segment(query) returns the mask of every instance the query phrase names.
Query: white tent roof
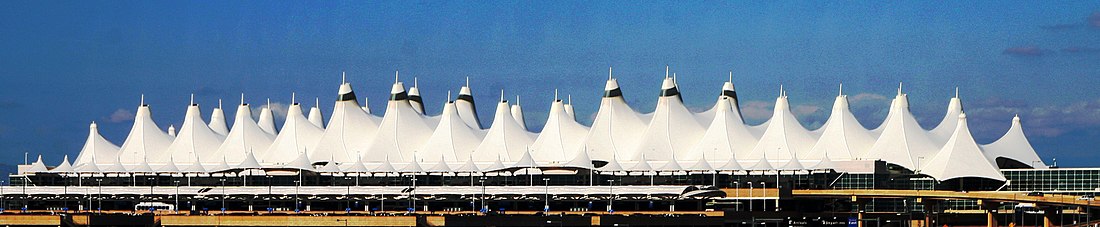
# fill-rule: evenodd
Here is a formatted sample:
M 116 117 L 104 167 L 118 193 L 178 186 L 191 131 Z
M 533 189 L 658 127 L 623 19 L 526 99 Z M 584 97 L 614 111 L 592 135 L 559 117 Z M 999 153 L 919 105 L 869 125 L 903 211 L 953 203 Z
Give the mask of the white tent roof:
M 331 156 L 339 163 L 352 162 L 356 159 L 353 154 L 357 151 L 366 151 L 368 139 L 373 137 L 378 130 L 379 120 L 375 117 L 365 112 L 360 108 L 349 83 L 343 83 L 340 87 L 339 98 L 335 105 L 334 110 L 324 133 L 315 145 L 310 150 L 310 158 L 315 161 L 329 161 Z
M 562 100 L 555 100 L 551 105 L 546 123 L 541 132 L 533 143 L 531 147 L 534 160 L 544 163 L 559 163 L 568 161 L 577 155 L 581 151 L 584 138 L 588 131 L 588 128 L 575 121 L 573 117 L 569 116 L 564 110 L 564 106 Z
M 632 109 L 626 102 L 616 79 L 609 77 L 605 87 L 604 94 L 598 111 L 587 136 L 584 140 L 583 146 L 590 151 L 589 154 L 593 160 L 607 161 L 615 157 L 632 157 L 634 153 L 634 148 L 646 127 L 648 120 Z
M 124 164 L 131 164 L 149 161 L 147 157 L 155 157 L 167 150 L 168 146 L 172 143 L 174 138 L 161 130 L 153 120 L 151 116 L 150 107 L 143 102 L 137 109 L 133 125 L 128 135 L 119 152 Z
M 378 118 L 375 116 L 371 114 L 373 114 L 369 106 L 369 97 L 363 97 L 364 101 L 363 102 L 363 106 L 360 107 L 363 111 L 372 117 Z
M 839 160 L 853 160 L 863 156 L 875 141 L 870 132 L 859 123 L 850 110 L 846 95 L 841 94 L 836 98 L 829 118 L 825 123 L 821 130 L 822 134 L 818 141 L 811 149 L 798 154 L 799 157 L 804 159 L 815 160 L 821 159 L 826 156 L 830 156 Z
M 81 166 L 85 164 L 94 162 L 95 159 L 112 160 L 117 159 L 120 148 L 104 138 L 102 136 L 98 131 L 98 127 L 96 123 L 92 122 L 89 127 L 89 133 L 82 149 L 73 164 L 77 166 Z
M 69 161 L 68 155 L 64 155 L 63 160 L 64 161 L 59 164 L 49 171 L 51 172 L 66 173 L 71 172 L 75 172 L 75 170 Z
M 164 156 L 151 156 L 154 162 L 163 162 L 170 159 L 166 156 L 171 156 L 176 162 L 183 163 L 191 163 L 195 161 L 196 157 L 215 157 L 214 154 L 226 138 L 212 131 L 202 119 L 198 104 L 191 103 L 187 109 L 183 125 L 176 138 L 164 154 Z
M 155 172 L 154 170 L 145 159 L 142 159 L 142 161 L 130 169 L 129 172 L 138 173 L 151 173 Z
M 232 169 L 227 160 L 223 157 L 222 161 L 213 167 L 209 168 L 209 172 L 219 172 L 226 171 Z
M 30 167 L 24 172 L 27 173 L 33 173 L 44 172 L 48 172 L 49 169 L 47 167 L 44 163 L 41 155 L 38 155 L 37 159 L 35 162 L 31 163 Z
M 334 162 L 329 162 L 322 166 L 323 167 L 317 169 L 317 172 L 328 173 L 338 173 L 343 171 L 340 169 L 338 164 Z
M 167 135 L 171 137 L 173 141 L 177 134 L 177 130 L 174 125 L 170 125 L 167 129 Z
M 761 171 L 775 170 L 776 168 L 773 167 L 770 163 L 766 156 L 762 156 L 756 163 L 746 169 L 746 170 Z
M 409 162 L 402 168 L 400 172 L 413 173 L 421 173 L 426 171 L 424 169 L 414 157 L 414 161 Z
M 958 117 L 963 111 L 963 107 L 958 96 L 958 87 L 955 91 L 955 96 L 951 98 L 945 115 L 940 123 L 930 131 L 931 138 L 941 146 L 951 137 L 958 123 Z
M 764 133 L 757 144 L 751 152 L 738 158 L 753 159 L 757 159 L 766 156 L 778 160 L 786 160 L 791 159 L 795 154 L 809 150 L 813 147 L 816 141 L 809 131 L 804 128 L 790 110 L 790 105 L 784 90 L 781 95 L 777 98 L 773 114 Z
M 587 150 L 583 150 L 578 152 L 574 158 L 561 166 L 565 167 L 571 167 L 589 169 L 595 169 L 592 160 L 588 154 Z
M 999 139 L 992 143 L 982 146 L 987 158 L 995 163 L 997 158 L 1007 158 L 1015 160 L 1019 162 L 1037 169 L 1047 169 L 1047 166 L 1038 155 L 1023 132 L 1019 116 L 1014 116 L 1012 122 L 1010 129 Z
M 319 128 L 324 128 L 324 119 L 319 107 L 319 100 L 318 98 L 314 106 L 310 108 L 308 115 L 308 121 L 314 125 Z M 287 126 L 284 123 L 284 129 L 283 129 L 285 132 Z
M 259 116 L 258 125 L 263 131 L 273 136 L 278 133 L 275 126 L 273 113 L 271 109 L 272 106 L 269 98 L 267 101 L 267 105 L 265 105 L 261 108 Z
M 191 159 L 193 162 L 188 166 L 183 169 L 182 168 L 182 172 L 193 173 L 208 173 L 209 171 L 202 165 L 201 160 L 200 158 L 196 156 Z
M 76 172 L 87 173 L 98 173 L 102 172 L 95 160 L 95 157 L 92 158 L 94 159 L 90 162 L 79 165 L 78 164 L 75 168 Z
M 832 161 L 828 154 L 828 152 L 826 152 L 824 157 L 816 164 L 812 167 L 809 169 L 821 170 L 837 169 L 836 163 Z
M 165 165 L 158 169 L 157 168 L 157 172 L 176 173 L 181 172 L 177 165 L 175 163 L 174 158 L 170 157 L 170 158 L 166 163 L 165 161 Z
M 365 162 L 382 162 L 381 158 L 386 156 L 399 162 L 405 162 L 412 161 L 414 151 L 422 146 L 425 141 L 431 136 L 434 127 L 426 117 L 413 109 L 410 103 L 402 82 L 394 82 L 390 94 L 390 99 L 387 103 L 386 111 L 378 130 L 366 149 Z
M 480 170 L 473 160 L 472 157 L 468 158 L 466 162 L 465 162 L 460 166 L 454 169 L 455 172 L 479 172 Z
M 381 165 L 371 170 L 371 172 L 378 173 L 390 173 L 397 172 L 396 168 L 395 168 L 389 160 L 389 157 L 385 157 L 387 158 L 383 161 Z
M 408 99 L 412 107 L 416 112 L 421 114 L 425 114 L 424 102 L 423 101 L 420 93 L 418 87 L 418 83 L 417 78 L 414 77 L 414 85 L 408 89 Z
M 523 112 L 522 108 L 519 103 L 519 96 L 517 96 L 516 99 L 517 100 L 516 104 L 511 106 L 510 110 L 512 116 L 522 129 L 527 130 L 529 130 L 528 129 Z
M 492 172 L 507 169 L 508 167 L 503 164 L 502 158 L 499 157 L 493 161 L 490 165 L 483 168 L 480 168 L 485 172 Z
M 572 103 L 571 99 L 571 95 L 569 95 L 568 98 L 568 102 L 564 104 L 563 108 L 568 117 L 573 120 L 576 121 L 576 117 Z
M 531 168 L 538 167 L 530 151 L 531 150 L 526 150 L 523 154 L 523 155 L 516 163 L 512 165 L 512 167 L 527 168 Z
M 502 159 L 502 161 L 518 160 L 523 154 L 527 147 L 533 143 L 534 139 L 534 135 L 520 127 L 509 112 L 509 105 L 507 101 L 503 99 L 503 91 L 502 93 L 501 102 L 498 103 L 496 113 L 493 122 L 481 144 L 475 150 L 472 155 L 475 161 L 482 162 L 490 162 L 496 159 Z
M 300 152 L 298 156 L 292 161 L 287 163 L 282 166 L 283 168 L 294 169 L 314 171 L 313 170 L 312 162 L 309 157 L 305 152 Z
M 726 171 L 730 171 L 745 170 L 745 168 L 740 164 L 738 159 L 736 157 L 732 156 L 726 162 L 715 170 Z
M 276 136 L 267 133 L 254 121 L 248 104 L 242 102 L 238 107 L 232 128 L 225 140 L 215 153 L 213 157 L 223 157 L 227 162 L 236 163 L 242 162 L 246 157 L 246 153 L 251 150 L 256 150 L 263 151 L 269 149 Z
M 449 172 L 453 172 L 452 168 L 444 161 L 438 161 L 436 164 L 426 169 L 428 171 L 426 172 L 444 173 Z M 444 160 L 441 156 L 440 160 Z
M 733 107 L 734 105 L 732 98 L 727 96 L 721 96 L 713 110 L 714 117 L 706 131 L 698 143 L 683 156 L 677 156 L 681 160 L 698 160 L 705 156 L 714 160 L 727 160 L 734 159 L 739 154 L 747 154 L 754 148 L 758 140 L 749 130 Z
M 777 169 L 784 170 L 802 170 L 806 169 L 801 163 L 796 154 L 796 155 L 791 158 L 784 164 Z
M 478 117 L 474 100 L 470 87 L 469 79 L 467 76 L 465 86 L 461 87 L 455 103 L 457 112 L 463 121 L 469 126 L 476 129 L 481 129 L 483 128 Z
M 220 135 L 224 136 L 228 135 L 229 131 L 226 120 L 224 112 L 221 105 L 221 100 L 219 100 L 219 105 L 212 110 L 211 117 L 210 121 L 208 125 L 211 129 L 211 130 Z
M 921 172 L 941 181 L 965 177 L 974 177 L 991 179 L 1001 181 L 1007 180 L 1001 173 L 995 164 L 986 159 L 980 147 L 974 140 L 967 125 L 965 114 L 960 114 L 958 118 L 958 123 L 955 131 L 942 149 L 921 168 Z
M 250 152 L 246 153 L 245 155 L 245 159 L 241 161 L 237 166 L 236 164 L 236 168 L 241 169 L 261 169 L 262 167 L 259 163 L 255 156 L 255 154 L 250 151 Z
M 261 159 L 263 163 L 276 164 L 289 163 L 299 153 L 308 150 L 310 146 L 314 146 L 325 132 L 323 129 L 313 124 L 303 115 L 301 107 L 298 103 L 294 103 L 288 107 L 287 115 L 281 131 L 274 139 L 270 146 L 263 152 L 256 156 Z
M 700 124 L 693 114 L 684 106 L 676 86 L 672 78 L 666 77 L 663 82 L 661 96 L 658 100 L 656 108 L 648 125 L 635 147 L 636 152 L 631 160 L 635 160 L 642 154 L 651 159 L 660 162 L 665 162 L 673 160 L 674 155 L 685 156 L 690 148 L 698 142 L 705 132 L 704 126 Z
M 927 132 L 923 130 L 910 112 L 906 94 L 902 94 L 900 89 L 892 105 L 884 126 L 882 133 L 867 153 L 864 158 L 874 160 L 881 160 L 898 165 L 911 170 L 915 170 L 919 169 L 918 165 L 919 159 L 929 159 L 935 156 L 938 148 L 929 136 Z
M 364 163 L 360 155 L 355 156 L 358 157 L 355 163 L 346 163 L 342 166 L 344 166 L 343 172 L 355 173 L 365 173 L 369 172 L 369 170 Z
M 458 113 L 454 102 L 448 101 L 444 106 L 439 122 L 432 134 L 418 151 L 422 154 L 418 157 L 427 157 L 424 161 L 437 162 L 442 160 L 446 161 L 457 162 L 471 157 L 471 152 L 476 149 L 485 135 L 485 131 L 472 128 L 463 121 Z M 440 160 L 431 159 L 438 156 Z
M 700 158 L 696 159 L 696 161 L 687 167 L 682 169 L 685 169 L 683 170 L 696 171 L 708 171 L 715 170 L 709 162 L 706 157 L 704 153 Z
M 607 162 L 608 163 L 603 166 L 597 169 L 600 171 L 605 172 L 617 172 L 626 170 L 622 167 L 622 166 L 617 160 L 616 156 L 612 156 Z
M 109 164 L 100 166 L 102 172 L 119 173 L 125 173 L 129 171 L 127 169 L 117 158 L 113 160 L 115 161 L 109 162 Z

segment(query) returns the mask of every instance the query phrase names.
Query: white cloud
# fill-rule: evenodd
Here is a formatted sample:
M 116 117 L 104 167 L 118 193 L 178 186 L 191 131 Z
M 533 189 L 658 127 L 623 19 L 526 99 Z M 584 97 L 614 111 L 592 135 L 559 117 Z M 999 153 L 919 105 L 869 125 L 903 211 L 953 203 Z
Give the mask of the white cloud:
M 110 115 L 108 117 L 108 121 L 114 123 L 119 123 L 131 121 L 133 120 L 135 116 L 134 113 L 129 111 L 130 110 L 122 109 L 118 109 Z

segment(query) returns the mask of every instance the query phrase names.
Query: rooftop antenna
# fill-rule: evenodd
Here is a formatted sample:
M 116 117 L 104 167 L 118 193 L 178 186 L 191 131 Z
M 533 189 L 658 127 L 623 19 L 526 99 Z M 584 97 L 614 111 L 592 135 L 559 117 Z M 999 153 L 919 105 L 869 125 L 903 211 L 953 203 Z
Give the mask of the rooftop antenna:
M 449 90 L 448 89 L 447 96 L 447 101 L 450 102 L 452 101 L 452 96 L 451 92 L 453 91 Z
M 784 94 L 784 89 L 782 83 L 780 86 L 780 92 L 779 96 L 782 97 Z
M 194 95 L 195 94 L 191 93 L 190 98 L 190 105 L 195 105 L 194 99 Z
M 900 96 L 902 95 L 902 87 L 903 83 L 901 82 L 899 82 L 898 91 L 897 90 L 897 95 Z
M 291 104 L 293 105 L 297 104 L 296 101 L 296 93 L 294 92 L 292 92 L 292 100 Z
M 729 71 L 729 75 L 728 82 L 732 83 L 732 71 Z
M 558 89 L 555 89 L 554 92 L 554 99 L 555 101 L 559 101 L 561 99 L 557 98 L 559 97 Z
M 501 102 L 505 102 L 504 93 L 504 89 L 501 89 L 501 93 L 500 100 Z
M 520 96 L 518 95 L 516 95 L 516 100 L 515 104 L 518 105 L 520 105 Z
M 342 76 L 341 83 L 342 84 L 348 83 L 346 81 L 346 71 L 342 72 Z
M 669 78 L 669 67 L 666 63 L 666 74 L 665 78 Z
M 317 97 L 315 97 L 315 104 L 314 108 L 315 107 L 319 108 L 319 98 Z
M 223 109 L 222 106 L 222 99 L 219 98 L 218 101 L 218 109 Z
M 267 104 L 267 108 L 270 109 L 271 109 L 271 105 L 270 98 L 267 98 L 266 100 Z
M 612 76 L 612 68 L 613 67 L 609 66 L 608 76 L 608 80 L 612 80 L 613 79 Z
M 673 78 L 674 86 L 677 82 L 677 78 L 676 73 L 673 73 Z
M 418 88 L 418 78 L 416 77 L 414 77 L 414 86 L 412 87 Z
M 571 94 L 569 95 L 567 95 L 568 103 L 570 106 L 572 102 L 571 101 Z
M 466 87 L 470 87 L 470 81 L 469 76 L 466 76 Z
M 245 100 L 244 93 L 241 93 L 240 98 L 240 103 L 241 105 L 245 105 Z
M 959 98 L 959 88 L 960 87 L 956 86 L 955 91 L 955 97 L 956 99 Z
M 399 82 L 399 70 L 395 70 L 395 84 Z
M 838 96 L 843 96 L 843 83 L 840 83 L 839 88 L 839 92 Z
M 144 95 L 145 94 L 141 94 L 140 98 L 141 106 L 145 106 Z

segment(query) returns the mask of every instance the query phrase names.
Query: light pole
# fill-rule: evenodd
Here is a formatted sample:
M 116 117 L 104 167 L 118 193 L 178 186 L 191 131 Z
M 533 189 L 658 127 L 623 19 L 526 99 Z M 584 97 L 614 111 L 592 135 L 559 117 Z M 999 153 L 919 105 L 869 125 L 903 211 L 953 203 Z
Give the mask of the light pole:
M 6 200 L 5 202 L 6 195 L 3 191 L 5 181 L 0 181 L 0 213 L 3 213 L 6 208 Z
M 481 183 L 482 189 L 480 199 L 479 199 L 481 203 L 481 212 L 485 214 L 488 210 L 488 206 L 485 200 L 486 192 L 486 187 L 485 185 L 486 177 L 480 177 L 479 180 L 480 185 Z
M 175 203 L 175 212 L 178 213 L 179 207 L 179 185 L 180 181 L 178 180 L 174 180 L 175 190 L 175 197 L 174 195 Z
M 735 197 L 738 198 L 739 198 L 739 186 L 740 186 L 738 181 L 734 181 L 733 184 L 734 186 L 735 184 Z M 735 211 L 740 211 L 740 202 L 739 202 L 735 204 Z
M 549 206 L 548 187 L 548 183 L 550 179 L 548 178 L 544 178 L 542 179 L 544 182 L 544 210 L 543 208 L 544 215 L 548 215 L 547 213 L 549 210 Z
M 767 209 L 766 205 L 767 203 L 767 192 L 766 183 L 765 181 L 761 181 L 760 183 L 763 190 L 763 198 L 764 196 L 763 205 L 763 210 L 766 211 Z M 777 173 L 778 175 L 778 172 Z
M 268 190 L 268 195 L 267 199 L 268 201 L 268 206 L 267 206 L 269 210 L 270 211 L 274 209 L 272 206 L 272 198 L 274 197 L 272 191 L 273 180 L 272 179 L 273 176 L 269 175 L 266 175 L 266 172 L 265 174 L 265 178 L 267 178 Z
M 415 192 L 417 179 L 415 173 L 412 175 L 411 182 L 411 187 L 409 191 L 410 208 L 410 212 L 415 212 L 416 208 L 415 199 Z
M 607 206 L 607 210 L 605 210 L 609 213 L 613 212 L 613 206 L 614 197 L 613 184 L 614 180 L 612 179 L 607 180 L 607 181 L 609 184 L 609 198 L 608 196 L 609 202 Z
M 295 209 L 294 209 L 296 213 L 299 212 L 299 186 L 301 181 L 300 180 L 296 180 L 294 181 L 295 185 L 295 198 L 294 203 Z
M 154 195 L 154 185 L 153 180 L 156 178 L 151 177 L 147 177 L 147 179 L 149 183 L 150 191 L 149 196 L 151 199 Z
M 350 192 L 351 184 L 347 184 L 347 194 L 345 195 L 347 199 L 347 204 L 346 209 L 350 214 L 351 208 L 352 210 L 351 203 L 351 194 Z M 351 179 L 351 178 L 346 176 L 343 178 L 347 181 L 350 181 Z
M 225 188 L 226 186 L 226 180 L 223 175 L 223 178 L 218 180 L 220 181 L 222 185 L 221 186 L 222 195 L 221 196 L 221 213 L 224 214 L 226 210 L 226 200 L 225 202 L 226 196 Z
M 101 183 L 103 179 L 96 179 L 98 187 L 97 200 L 98 198 L 98 206 L 97 213 L 101 213 L 102 209 L 102 199 L 103 201 L 102 194 L 102 183 Z
M 754 200 L 754 184 L 751 182 L 745 182 L 750 186 L 749 197 L 750 195 L 749 204 L 749 210 L 750 212 L 754 210 L 753 202 Z

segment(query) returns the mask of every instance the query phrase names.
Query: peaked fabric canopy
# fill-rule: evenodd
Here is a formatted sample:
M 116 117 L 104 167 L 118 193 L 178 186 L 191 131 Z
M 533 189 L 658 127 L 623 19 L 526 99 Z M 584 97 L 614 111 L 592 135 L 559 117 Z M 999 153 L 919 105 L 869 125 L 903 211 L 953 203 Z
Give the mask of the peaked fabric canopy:
M 633 157 L 637 142 L 646 128 L 648 120 L 632 109 L 626 102 L 616 79 L 610 77 L 606 83 L 603 97 L 598 111 L 587 136 L 582 145 L 587 148 L 593 160 L 607 161 L 615 157 Z
M 49 171 L 51 172 L 60 173 L 69 173 L 74 172 L 76 171 L 71 164 L 70 164 L 68 155 L 64 155 L 63 160 L 64 161 L 59 164 Z
M 524 151 L 533 143 L 534 139 L 533 133 L 523 130 L 511 116 L 508 102 L 502 98 L 498 104 L 496 113 L 492 125 L 488 130 L 484 139 L 472 155 L 475 161 L 482 162 L 490 162 L 498 159 L 504 161 L 518 160 L 522 156 Z
M 151 114 L 150 107 L 142 103 L 138 108 L 135 117 L 133 125 L 119 152 L 121 159 L 124 164 L 132 164 L 142 162 L 148 162 L 149 158 L 156 157 L 158 153 L 165 152 L 170 144 L 172 143 L 174 138 L 163 131 L 159 127 L 152 119 Z
M 224 112 L 219 102 L 219 106 L 213 109 L 210 122 L 208 126 L 212 129 L 211 130 L 220 135 L 224 136 L 228 135 L 229 131 L 226 120 Z
M 672 78 L 666 77 L 663 82 L 661 94 L 651 120 L 634 149 L 636 152 L 631 160 L 636 160 L 643 154 L 654 161 L 663 162 L 668 162 L 673 160 L 674 155 L 685 156 L 690 148 L 697 143 L 706 130 L 683 104 L 676 86 Z
M 870 132 L 859 123 L 851 112 L 849 108 L 848 100 L 846 95 L 839 95 L 835 101 L 829 118 L 825 123 L 821 130 L 822 134 L 815 145 L 810 150 L 797 154 L 800 158 L 812 160 L 818 160 L 827 156 L 835 158 L 839 160 L 853 160 L 864 156 L 869 148 L 873 145 L 875 141 Z
M 809 151 L 817 140 L 799 122 L 794 116 L 790 109 L 790 105 L 784 91 L 781 96 L 777 98 L 773 114 L 764 133 L 755 147 L 750 153 L 737 157 L 749 159 L 758 159 L 766 156 L 778 160 L 785 160 L 792 159 L 797 153 Z
M 1023 132 L 1019 116 L 1013 116 L 1012 123 L 1010 129 L 999 139 L 992 143 L 982 146 L 984 153 L 987 158 L 995 163 L 998 158 L 1006 158 L 1014 160 L 1037 169 L 1047 169 L 1047 166 L 1038 155 Z
M 35 162 L 31 163 L 30 167 L 25 170 L 24 173 L 31 173 L 48 172 L 49 169 L 47 168 L 42 159 L 42 155 L 38 155 L 37 159 Z
M 541 132 L 531 146 L 533 156 L 535 161 L 543 163 L 562 163 L 568 161 L 577 155 L 582 148 L 581 146 L 585 136 L 588 132 L 588 128 L 575 121 L 573 117 L 569 116 L 564 110 L 564 106 L 562 100 L 555 100 L 551 105 L 546 123 Z
M 881 160 L 891 163 L 913 170 L 919 169 L 918 162 L 923 159 L 929 159 L 935 156 L 937 151 L 937 147 L 925 131 L 919 125 L 910 112 L 906 95 L 899 92 L 899 94 L 895 99 L 888 114 L 882 134 L 869 150 L 865 157 L 866 159 Z
M 733 107 L 735 106 L 731 97 L 725 96 L 721 96 L 713 109 L 713 120 L 710 121 L 710 125 L 707 129 L 698 143 L 694 146 L 684 156 L 677 156 L 682 160 L 698 160 L 706 157 L 716 160 L 726 160 L 735 159 L 736 154 L 747 154 L 754 148 L 759 139 L 749 131 L 749 128 L 745 125 L 737 112 Z
M 223 142 L 225 138 L 211 130 L 207 124 L 202 119 L 198 104 L 190 104 L 187 109 L 182 127 L 176 138 L 168 148 L 164 156 L 153 156 L 154 162 L 164 162 L 173 159 L 177 162 L 184 163 L 194 163 L 197 157 L 215 157 L 214 154 Z
M 310 158 L 315 161 L 329 161 L 330 158 L 339 163 L 352 162 L 357 159 L 352 155 L 359 151 L 366 151 L 368 138 L 372 138 L 378 130 L 379 120 L 363 111 L 359 106 L 350 83 L 343 83 L 340 87 L 339 98 L 335 105 L 327 127 L 315 146 L 308 151 Z
M 274 136 L 278 133 L 275 126 L 273 113 L 271 109 L 272 107 L 269 99 L 268 103 L 261 108 L 258 123 L 259 126 L 264 132 Z
M 512 105 L 510 110 L 512 115 L 514 119 L 519 125 L 522 129 L 527 130 L 529 130 L 528 129 L 523 112 L 522 108 L 518 102 L 519 98 L 517 95 L 517 101 L 515 105 Z
M 395 82 L 392 87 L 385 114 L 375 135 L 369 142 L 364 159 L 368 162 L 381 162 L 383 157 L 389 157 L 399 162 L 408 162 L 413 160 L 414 151 L 422 146 L 425 141 L 431 136 L 434 127 L 428 119 L 414 109 L 408 100 L 408 96 L 401 82 Z
M 89 133 L 82 149 L 76 159 L 74 163 L 75 166 L 83 166 L 89 164 L 94 165 L 95 160 L 116 160 L 120 149 L 119 147 L 105 139 L 99 133 L 97 124 L 93 121 L 89 127 Z
M 472 151 L 474 151 L 483 139 L 485 135 L 485 131 L 473 128 L 466 124 L 458 114 L 455 103 L 448 101 L 444 106 L 439 122 L 432 134 L 418 151 L 422 154 L 418 157 L 426 157 L 425 161 L 433 162 L 444 161 L 456 162 L 470 158 Z M 431 159 L 438 156 L 439 160 Z
M 229 134 L 226 139 L 214 154 L 214 157 L 223 157 L 227 162 L 236 163 L 240 163 L 246 159 L 246 153 L 253 150 L 263 151 L 268 149 L 274 141 L 275 136 L 267 133 L 252 119 L 252 115 L 248 104 L 243 103 L 238 106 L 233 126 Z
M 963 111 L 961 101 L 958 97 L 958 91 L 956 87 L 956 96 L 951 98 L 945 115 L 940 123 L 935 128 L 930 131 L 931 138 L 941 146 L 951 137 L 959 121 L 958 117 Z
M 308 121 L 318 128 L 322 128 L 323 129 L 325 127 L 324 122 L 323 116 L 318 105 L 314 105 L 316 106 L 311 107 L 308 114 Z M 284 130 L 286 130 L 286 126 L 284 123 Z
M 974 140 L 967 125 L 965 113 L 959 115 L 956 128 L 944 147 L 940 149 L 936 156 L 931 159 L 921 168 L 921 172 L 926 174 L 940 181 L 944 181 L 957 178 L 968 177 L 975 177 L 991 179 L 1001 181 L 1005 181 L 1006 179 L 995 165 L 986 159 L 980 147 Z
M 461 87 L 455 103 L 457 112 L 463 121 L 469 126 L 476 129 L 483 129 L 477 113 L 476 107 L 470 86 L 469 79 L 467 77 L 465 86 Z
M 313 124 L 303 115 L 301 107 L 298 103 L 294 103 L 288 107 L 287 115 L 281 131 L 275 138 L 267 150 L 256 155 L 261 162 L 269 164 L 280 165 L 292 161 L 298 153 L 309 150 L 310 146 L 314 146 L 324 133 L 325 130 Z

